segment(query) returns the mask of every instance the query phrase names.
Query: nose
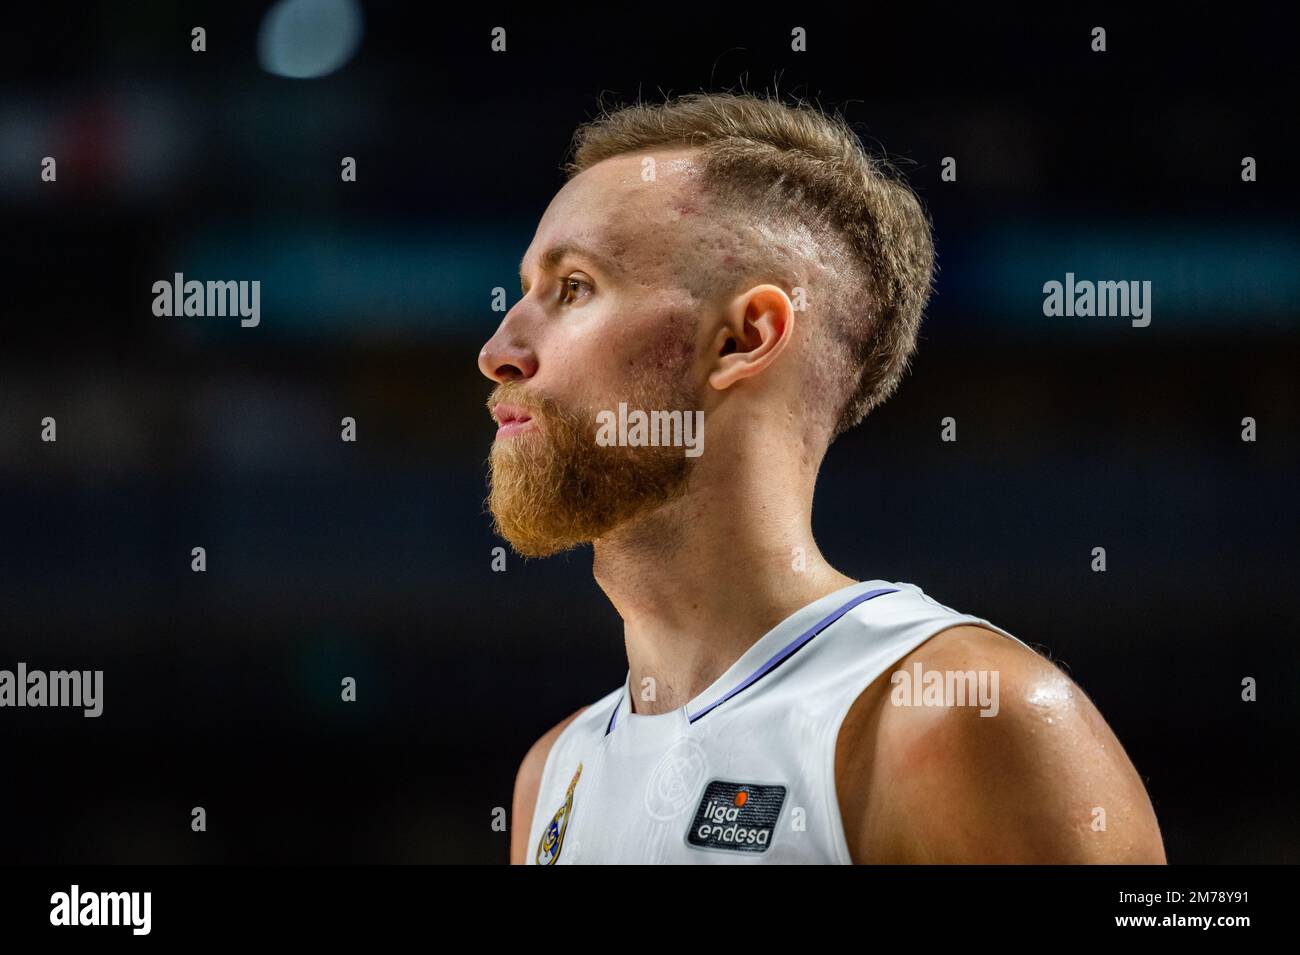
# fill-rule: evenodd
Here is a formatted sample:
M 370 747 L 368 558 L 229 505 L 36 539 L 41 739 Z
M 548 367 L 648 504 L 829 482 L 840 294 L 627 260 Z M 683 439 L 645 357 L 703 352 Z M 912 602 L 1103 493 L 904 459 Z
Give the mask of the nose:
M 537 373 L 537 361 L 535 353 L 515 334 L 508 317 L 484 346 L 478 355 L 478 368 L 487 378 L 498 383 L 528 379 Z

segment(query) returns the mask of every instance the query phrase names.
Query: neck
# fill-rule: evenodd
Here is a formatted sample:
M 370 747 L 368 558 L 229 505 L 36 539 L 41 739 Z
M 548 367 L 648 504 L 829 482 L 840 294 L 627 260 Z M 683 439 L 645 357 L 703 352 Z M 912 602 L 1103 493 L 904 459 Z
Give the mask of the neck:
M 712 474 L 697 465 L 685 496 L 619 527 L 615 532 L 594 542 L 594 576 L 624 622 L 634 712 L 650 714 L 678 709 L 703 691 L 766 632 L 806 604 L 855 582 L 828 565 L 818 549 L 811 533 L 811 506 L 817 463 L 792 457 L 786 465 L 772 465 L 781 456 L 721 454 L 712 457 Z

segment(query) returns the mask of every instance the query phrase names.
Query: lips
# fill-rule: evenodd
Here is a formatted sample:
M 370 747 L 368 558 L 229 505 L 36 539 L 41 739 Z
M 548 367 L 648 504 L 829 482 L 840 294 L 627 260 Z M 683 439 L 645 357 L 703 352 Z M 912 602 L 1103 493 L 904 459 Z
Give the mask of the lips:
M 506 404 L 498 404 L 492 408 L 493 416 L 499 424 L 497 437 L 504 437 L 523 432 L 532 427 L 532 416 L 522 408 Z

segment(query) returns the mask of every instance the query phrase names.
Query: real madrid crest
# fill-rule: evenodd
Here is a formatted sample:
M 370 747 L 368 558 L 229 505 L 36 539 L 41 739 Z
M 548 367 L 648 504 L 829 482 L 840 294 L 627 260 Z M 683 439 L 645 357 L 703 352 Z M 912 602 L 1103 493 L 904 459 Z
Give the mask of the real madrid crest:
M 539 865 L 551 865 L 555 863 L 560 854 L 568 824 L 571 816 L 575 789 L 582 772 L 582 765 L 580 762 L 568 787 L 564 803 L 544 830 L 538 845 L 535 862 Z

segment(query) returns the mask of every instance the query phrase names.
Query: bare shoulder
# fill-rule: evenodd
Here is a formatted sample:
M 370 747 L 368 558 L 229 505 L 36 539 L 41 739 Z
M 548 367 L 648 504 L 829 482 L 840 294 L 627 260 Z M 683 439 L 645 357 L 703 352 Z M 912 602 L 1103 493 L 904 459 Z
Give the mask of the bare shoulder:
M 1144 785 L 1120 743 L 1090 698 L 1050 660 L 990 629 L 958 625 L 933 636 L 876 681 L 857 699 L 842 727 L 836 752 L 836 779 L 846 836 L 855 861 L 945 863 L 1164 863 L 1164 850 L 1155 816 Z
M 510 864 L 522 864 L 526 861 L 527 845 L 535 806 L 546 761 L 552 747 L 565 728 L 588 708 L 584 706 L 558 723 L 537 740 L 526 753 L 517 772 L 513 797 L 510 854 Z

